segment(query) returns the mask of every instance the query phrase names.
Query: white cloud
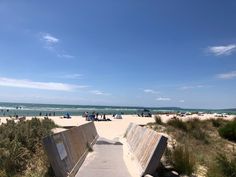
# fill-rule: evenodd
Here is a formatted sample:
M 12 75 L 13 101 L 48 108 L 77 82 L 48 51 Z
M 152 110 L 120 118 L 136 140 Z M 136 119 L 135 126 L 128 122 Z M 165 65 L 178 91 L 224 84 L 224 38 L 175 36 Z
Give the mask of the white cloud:
M 231 79 L 236 78 L 236 71 L 233 71 L 231 72 L 219 74 L 218 73 L 217 78 L 222 79 Z
M 66 75 L 60 76 L 60 78 L 71 79 L 76 79 L 81 78 L 82 74 L 68 74 Z
M 196 85 L 194 86 L 184 86 L 179 88 L 182 90 L 187 90 L 192 89 L 201 88 L 208 87 L 204 85 Z
M 185 100 L 179 100 L 180 104 L 181 103 L 185 102 Z
M 61 39 L 57 38 L 54 36 L 48 33 L 42 33 L 41 31 L 40 35 L 40 39 L 43 43 L 44 47 L 45 48 L 51 51 L 52 52 L 54 52 L 57 56 L 57 57 L 61 58 L 65 58 L 70 59 L 75 58 L 75 56 L 68 54 L 63 50 L 59 48 L 58 44 L 60 40 Z
M 105 93 L 101 91 L 97 90 L 92 90 L 91 93 L 97 95 L 111 95 L 109 93 Z
M 75 56 L 67 54 L 58 54 L 57 56 L 61 58 L 65 58 L 70 59 L 75 58 Z
M 66 91 L 71 91 L 77 88 L 83 88 L 88 86 L 86 86 L 74 85 L 62 83 L 50 82 L 38 82 L 22 79 L 16 79 L 10 78 L 0 77 L 0 86 L 14 87 L 23 88 L 39 89 L 46 90 Z
M 158 94 L 160 92 L 150 89 L 145 89 L 144 91 L 145 93 Z
M 59 39 L 55 37 L 48 33 L 40 33 L 40 39 L 43 43 L 44 47 L 45 48 L 53 52 L 56 52 L 57 56 L 58 55 L 57 53 L 59 52 L 55 51 L 55 49 L 58 43 L 59 43 Z
M 158 101 L 171 101 L 171 99 L 166 97 L 160 97 L 155 99 Z
M 51 44 L 55 44 L 59 42 L 59 39 L 55 37 L 50 34 L 46 33 L 44 33 L 43 35 L 42 33 L 42 38 L 46 43 Z
M 232 45 L 220 46 L 216 46 L 208 47 L 207 51 L 210 53 L 211 53 L 217 56 L 224 55 L 231 55 L 235 50 L 236 52 L 236 45 L 234 44 L 230 44 Z

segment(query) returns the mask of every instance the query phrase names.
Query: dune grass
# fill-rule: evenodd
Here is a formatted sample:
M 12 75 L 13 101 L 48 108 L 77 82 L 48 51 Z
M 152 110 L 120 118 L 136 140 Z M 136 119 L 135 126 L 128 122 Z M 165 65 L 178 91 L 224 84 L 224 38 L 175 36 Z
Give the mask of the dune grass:
M 202 121 L 197 118 L 191 120 L 185 121 L 180 120 L 182 119 L 175 118 L 170 120 L 165 124 L 161 124 L 163 128 L 160 128 L 160 124 L 147 125 L 157 131 L 161 131 L 163 133 L 167 133 L 171 137 L 169 141 L 169 145 L 171 145 L 173 140 L 178 143 L 172 145 L 172 149 L 168 149 L 164 159 L 168 159 L 166 163 L 173 166 L 174 170 L 181 174 L 189 175 L 193 174 L 197 175 L 198 167 L 202 166 L 207 169 L 203 176 L 210 177 L 221 177 L 226 177 L 230 176 L 235 177 L 234 171 L 236 171 L 235 148 L 236 147 L 234 141 L 229 141 L 229 138 L 225 139 L 227 137 L 220 136 L 222 129 L 226 128 L 230 135 L 236 130 L 234 127 L 234 121 L 229 121 L 221 119 L 216 119 L 206 120 Z M 229 174 L 226 173 L 228 170 Z
M 219 129 L 219 132 L 220 136 L 229 140 L 236 142 L 236 120 L 235 120 L 231 122 L 229 122 Z
M 157 124 L 163 125 L 163 123 L 160 116 L 156 115 L 154 117 L 156 125 Z
M 165 153 L 167 160 L 179 174 L 186 175 L 191 175 L 194 171 L 194 167 L 195 169 L 196 164 L 195 160 L 188 148 L 187 146 L 178 146 L 173 149 L 167 149 L 166 153 Z
M 50 134 L 52 128 L 56 127 L 53 121 L 48 119 L 40 120 L 36 118 L 32 118 L 34 119 L 16 123 L 13 121 L 7 121 L 7 123 L 0 126 L 0 176 L 22 177 L 25 176 L 45 176 L 43 177 L 51 176 L 50 172 L 50 168 L 47 157 L 44 151 L 42 144 L 42 138 Z

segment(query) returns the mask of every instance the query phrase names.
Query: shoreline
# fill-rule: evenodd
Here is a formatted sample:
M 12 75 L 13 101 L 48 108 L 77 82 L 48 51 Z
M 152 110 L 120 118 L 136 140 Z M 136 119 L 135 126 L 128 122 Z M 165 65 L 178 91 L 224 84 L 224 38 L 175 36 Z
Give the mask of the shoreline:
M 106 124 L 111 123 L 109 124 L 114 124 L 113 122 L 119 123 L 120 122 L 131 122 L 138 123 L 136 124 L 143 123 L 141 124 L 151 121 L 151 122 L 155 121 L 154 118 L 156 116 L 160 116 L 163 122 L 165 123 L 169 120 L 173 118 L 178 118 L 184 121 L 190 120 L 196 118 L 201 119 L 199 120 L 216 119 L 220 119 L 231 120 L 235 118 L 236 118 L 236 114 L 234 115 L 226 115 L 224 116 L 216 114 L 207 114 L 197 115 L 199 114 L 186 115 L 182 116 L 177 114 L 156 114 L 151 116 L 153 117 L 140 117 L 136 114 L 124 114 L 126 115 L 122 115 L 122 119 L 116 119 L 111 115 L 106 115 L 106 119 L 107 117 L 113 121 L 95 121 L 95 125 L 98 124 Z M 78 126 L 88 122 L 88 121 L 85 120 L 85 117 L 79 116 L 73 116 L 72 114 L 71 118 L 63 118 L 63 116 L 48 116 L 46 117 L 54 121 L 58 126 L 63 127 L 69 127 Z M 20 121 L 21 118 L 9 117 L 10 116 L 1 117 L 0 115 L 0 125 L 7 122 L 7 120 L 13 120 L 16 122 Z M 33 118 L 45 119 L 45 116 L 27 116 L 22 120 L 30 120 Z
M 213 113 L 223 114 L 224 113 L 230 115 L 236 114 L 236 108 L 226 109 L 210 109 L 192 108 L 170 107 L 159 107 L 137 106 L 121 106 L 91 105 L 78 105 L 56 104 L 47 104 L 25 103 L 14 103 L 0 102 L 0 117 L 17 116 L 46 116 L 54 115 L 57 116 L 62 116 L 68 113 L 72 116 L 81 116 L 85 112 L 89 112 L 89 114 L 93 112 L 109 115 L 107 114 L 117 114 L 130 115 L 130 114 L 134 115 L 139 114 L 145 110 L 149 110 L 153 114 L 175 114 L 179 113 L 183 114 L 191 112 L 192 113 L 206 113 L 204 114 Z

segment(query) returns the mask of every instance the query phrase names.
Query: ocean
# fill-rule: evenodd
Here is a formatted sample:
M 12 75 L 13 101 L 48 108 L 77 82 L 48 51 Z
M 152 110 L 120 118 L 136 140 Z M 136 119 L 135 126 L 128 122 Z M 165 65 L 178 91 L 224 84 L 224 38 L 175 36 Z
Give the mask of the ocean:
M 56 116 L 61 116 L 67 113 L 71 115 L 81 115 L 85 112 L 87 112 L 91 113 L 95 111 L 101 114 L 137 114 L 141 112 L 144 108 L 149 110 L 153 113 L 170 112 L 194 112 L 217 113 L 221 113 L 236 114 L 236 109 L 220 109 L 216 110 L 210 109 L 186 109 L 175 107 L 161 107 L 157 108 L 151 107 L 134 107 L 112 106 L 103 106 L 81 105 L 70 105 L 48 104 L 40 104 L 20 103 L 0 103 L 0 117 L 3 116 L 12 116 L 16 115 L 21 116 L 39 116 L 40 112 L 43 116 L 46 115 L 52 115 L 55 113 Z

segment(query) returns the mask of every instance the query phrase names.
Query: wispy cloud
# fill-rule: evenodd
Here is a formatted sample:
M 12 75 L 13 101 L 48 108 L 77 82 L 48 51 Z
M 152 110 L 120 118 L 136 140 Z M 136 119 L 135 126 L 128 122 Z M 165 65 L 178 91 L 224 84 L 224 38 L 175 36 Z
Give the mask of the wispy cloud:
M 231 71 L 231 72 L 219 74 L 218 73 L 217 78 L 222 79 L 231 79 L 236 78 L 236 71 Z
M 171 101 L 171 98 L 165 97 L 160 97 L 155 99 L 158 101 Z
M 60 78 L 71 79 L 77 79 L 82 77 L 84 75 L 80 74 L 68 74 L 64 75 L 58 77 Z
M 52 51 L 54 50 L 56 46 L 59 42 L 59 38 L 57 38 L 52 35 L 48 33 L 40 33 L 40 39 L 43 43 L 44 47 L 45 48 Z
M 55 53 L 57 57 L 62 58 L 70 59 L 75 58 L 75 56 L 68 54 L 63 50 L 61 49 L 59 49 L 58 44 L 59 46 L 60 39 L 56 37 L 51 34 L 47 33 L 42 33 L 41 31 L 40 35 L 40 39 L 43 43 L 44 47 L 45 48 Z
M 51 35 L 52 34 L 44 33 L 46 34 L 42 34 L 42 37 L 45 42 L 49 44 L 55 44 L 59 42 L 59 39 Z
M 208 87 L 204 85 L 195 85 L 193 86 L 186 86 L 180 87 L 181 90 L 185 90 L 194 89 Z
M 179 100 L 180 103 L 184 103 L 186 101 L 184 100 Z
M 156 94 L 160 93 L 160 92 L 150 89 L 144 89 L 143 91 L 146 93 Z
M 60 58 L 65 58 L 70 59 L 75 58 L 75 56 L 66 54 L 58 54 L 56 55 Z
M 14 87 L 23 88 L 39 89 L 43 90 L 47 90 L 64 91 L 70 91 L 74 90 L 78 88 L 84 88 L 88 86 L 78 85 L 74 85 L 62 83 L 50 82 L 37 82 L 29 80 L 23 79 L 16 79 L 12 78 L 0 77 L 0 86 Z
M 207 50 L 208 52 L 213 54 L 217 56 L 224 55 L 230 55 L 234 52 L 236 51 L 236 44 L 230 44 L 232 45 L 218 46 L 212 46 L 207 48 Z
M 92 90 L 91 93 L 97 95 L 111 95 L 109 93 L 105 93 L 101 91 L 97 90 Z

